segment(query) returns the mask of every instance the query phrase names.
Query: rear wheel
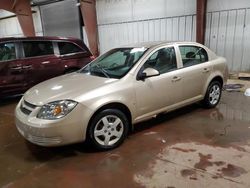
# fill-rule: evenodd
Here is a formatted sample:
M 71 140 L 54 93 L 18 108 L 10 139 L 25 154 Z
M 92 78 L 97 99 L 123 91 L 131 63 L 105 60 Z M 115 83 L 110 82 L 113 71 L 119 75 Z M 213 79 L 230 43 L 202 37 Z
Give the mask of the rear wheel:
M 222 85 L 219 81 L 212 81 L 209 85 L 207 89 L 207 91 L 205 97 L 203 101 L 204 106 L 207 108 L 212 108 L 216 106 L 219 102 L 221 97 Z
M 94 145 L 97 149 L 105 150 L 110 149 L 112 149 L 118 146 L 123 142 L 126 137 L 128 132 L 128 128 L 129 124 L 127 118 L 124 113 L 119 110 L 115 109 L 107 109 L 100 112 L 96 115 L 95 115 L 90 124 L 90 127 L 88 132 L 89 140 L 93 146 Z

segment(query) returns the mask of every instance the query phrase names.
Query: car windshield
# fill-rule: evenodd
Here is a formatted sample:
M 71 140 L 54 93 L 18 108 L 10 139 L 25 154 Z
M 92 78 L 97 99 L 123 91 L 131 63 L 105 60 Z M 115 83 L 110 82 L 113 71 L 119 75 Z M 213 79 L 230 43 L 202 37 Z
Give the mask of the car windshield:
M 142 56 L 145 52 L 146 52 L 147 48 L 143 47 L 139 48 L 117 48 L 110 51 L 104 54 L 97 59 L 80 70 L 81 73 L 85 73 L 97 76 L 111 78 L 115 78 L 119 79 L 126 75 L 129 71 L 136 63 Z

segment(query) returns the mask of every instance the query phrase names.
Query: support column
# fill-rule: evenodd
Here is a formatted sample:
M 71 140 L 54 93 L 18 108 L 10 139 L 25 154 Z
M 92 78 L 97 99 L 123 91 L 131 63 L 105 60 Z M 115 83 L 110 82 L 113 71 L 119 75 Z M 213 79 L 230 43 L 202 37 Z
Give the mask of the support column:
M 30 3 L 30 1 L 28 0 L 1 0 L 0 3 L 0 9 L 2 9 L 15 13 L 17 17 L 22 30 L 24 35 L 27 36 L 35 36 L 35 32 L 32 14 Z
M 196 41 L 202 44 L 204 44 L 205 40 L 205 36 L 206 22 L 206 14 L 207 0 L 197 0 L 196 21 Z
M 89 47 L 91 51 L 94 56 L 98 56 L 99 55 L 98 42 L 98 36 L 97 25 L 96 6 L 96 1 L 94 0 L 81 0 L 81 4 L 80 6 L 83 19 L 87 36 L 88 37 Z

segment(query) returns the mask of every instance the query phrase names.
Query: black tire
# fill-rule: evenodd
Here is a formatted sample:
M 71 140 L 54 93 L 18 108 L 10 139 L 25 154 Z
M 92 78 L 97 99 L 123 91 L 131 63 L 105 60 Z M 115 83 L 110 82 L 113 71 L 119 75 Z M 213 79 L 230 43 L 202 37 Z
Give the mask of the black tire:
M 218 81 L 212 81 L 209 85 L 207 89 L 206 94 L 203 100 L 203 104 L 205 108 L 212 108 L 216 107 L 220 100 L 222 92 L 222 84 Z M 212 92 L 216 89 L 214 88 L 218 89 L 218 92 L 216 92 L 216 96 L 217 96 L 214 100 L 213 102 L 213 97 L 209 95 L 212 95 Z M 218 100 L 215 100 L 216 99 Z
M 93 117 L 89 125 L 89 128 L 87 134 L 88 141 L 97 149 L 102 150 L 106 150 L 113 149 L 121 145 L 127 136 L 129 128 L 129 123 L 127 118 L 125 114 L 119 110 L 115 109 L 107 109 L 100 112 Z M 107 136 L 111 139 L 108 143 L 108 144 L 104 142 Z M 109 127 L 105 126 L 103 121 L 107 119 L 108 125 Z M 116 121 L 120 122 L 117 126 L 113 125 Z M 98 130 L 99 131 L 101 135 L 97 136 L 97 134 L 95 137 L 95 132 L 98 133 Z M 118 134 L 119 132 L 120 137 L 121 138 L 117 138 L 119 137 L 113 134 Z

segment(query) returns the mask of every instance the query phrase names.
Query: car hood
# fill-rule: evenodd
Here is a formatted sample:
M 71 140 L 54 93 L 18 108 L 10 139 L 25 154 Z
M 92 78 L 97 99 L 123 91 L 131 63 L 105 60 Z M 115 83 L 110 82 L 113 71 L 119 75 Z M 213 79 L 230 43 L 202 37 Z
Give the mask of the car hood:
M 118 79 L 113 79 L 95 76 L 85 74 L 81 73 L 73 73 L 71 74 L 65 75 L 54 78 L 41 83 L 33 87 L 26 92 L 24 96 L 24 100 L 38 106 L 40 106 L 53 101 L 68 99 L 74 100 L 80 96 L 111 83 L 117 80 Z

